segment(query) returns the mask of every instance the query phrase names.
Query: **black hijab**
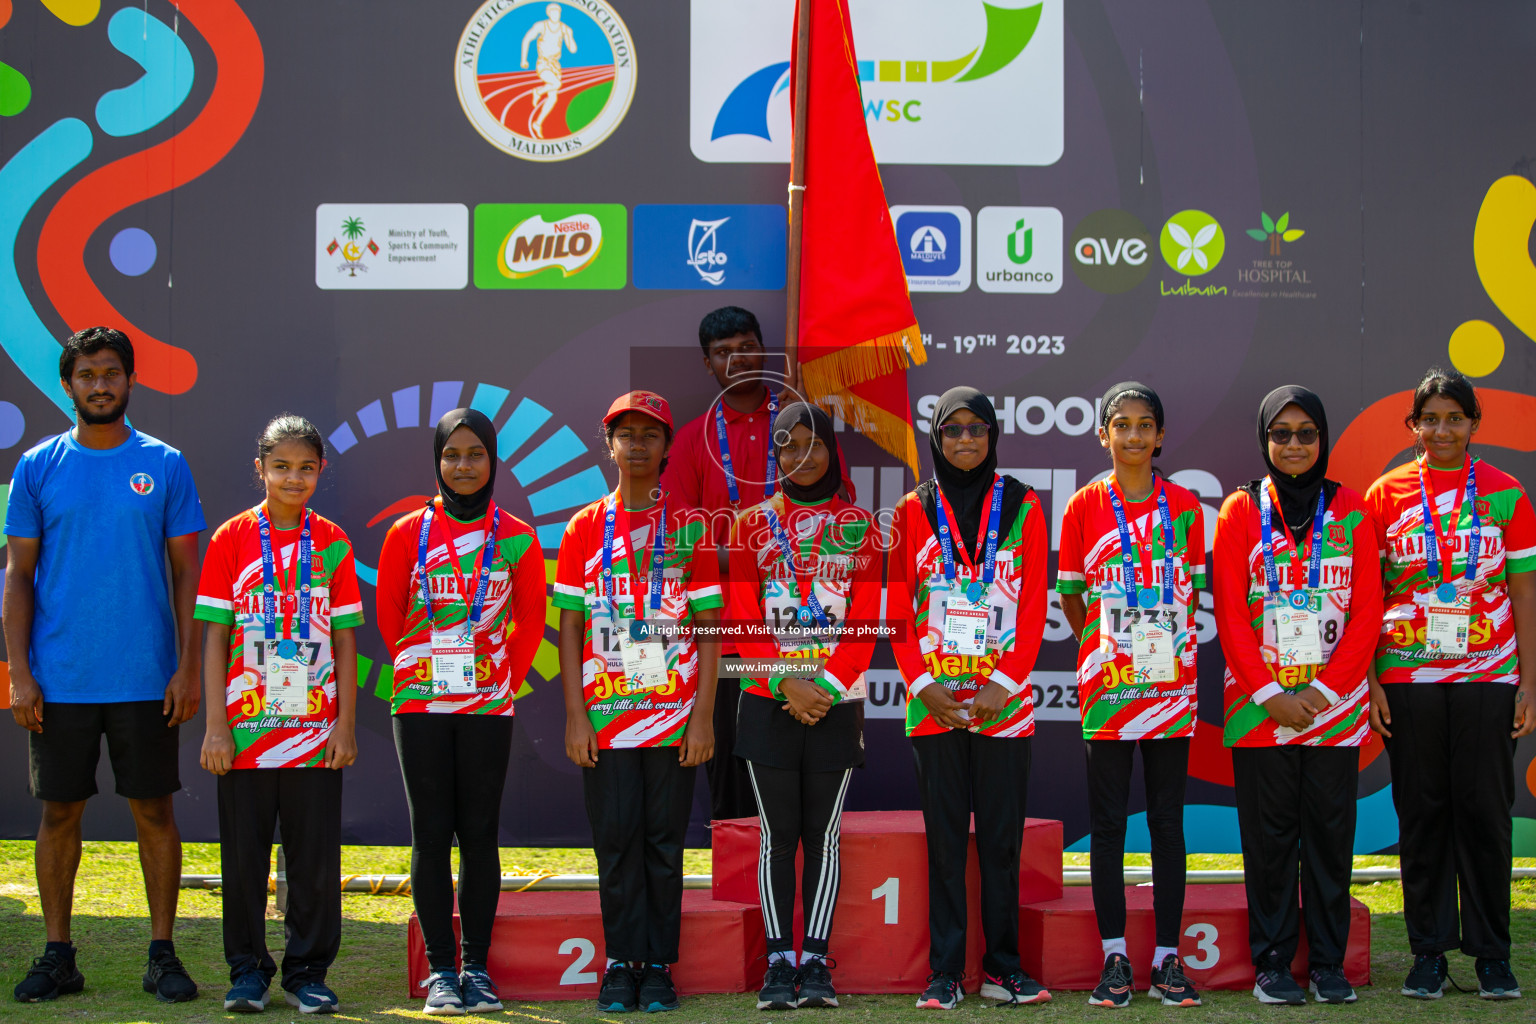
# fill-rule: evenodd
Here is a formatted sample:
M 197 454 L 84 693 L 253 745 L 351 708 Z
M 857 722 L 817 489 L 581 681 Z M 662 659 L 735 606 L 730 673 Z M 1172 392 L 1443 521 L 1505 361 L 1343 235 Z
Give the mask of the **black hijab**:
M 1325 494 L 1325 505 L 1331 502 L 1339 484 L 1325 479 L 1329 458 L 1329 435 L 1325 411 L 1319 396 L 1304 387 L 1289 385 L 1272 390 L 1261 402 L 1258 417 L 1258 437 L 1261 453 L 1280 500 L 1282 517 L 1293 539 L 1302 537 L 1310 530 L 1319 491 Z M 1316 463 L 1307 472 L 1297 475 L 1282 473 L 1270 460 L 1268 448 L 1268 429 L 1283 409 L 1294 403 L 1316 424 L 1319 432 L 1319 453 Z M 1254 480 L 1244 487 L 1257 502 L 1262 480 Z
M 434 467 L 444 508 L 453 517 L 462 521 L 473 521 L 484 517 L 490 503 L 494 486 L 497 456 L 496 434 L 491 421 L 485 414 L 473 409 L 461 408 L 449 411 L 438 421 L 434 439 Z M 441 457 L 450 435 L 461 426 L 466 426 L 474 433 L 486 450 L 491 466 L 491 477 L 482 489 L 470 495 L 461 495 L 454 491 L 441 475 Z
M 960 540 L 968 551 L 975 552 L 981 527 L 981 516 L 992 486 L 997 464 L 997 446 L 1000 432 L 994 407 L 988 398 L 975 388 L 960 386 L 946 391 L 938 400 L 931 417 L 930 439 L 934 468 L 934 480 L 921 482 L 916 492 L 935 534 L 939 531 L 937 492 L 941 491 L 956 519 Z M 981 464 L 970 470 L 957 469 L 943 455 L 941 425 L 960 409 L 968 409 L 988 425 L 988 451 Z M 1003 498 L 999 531 L 1005 537 L 1011 529 L 1030 488 L 1010 476 L 1003 476 Z
M 782 409 L 773 423 L 774 463 L 779 487 L 787 497 L 804 505 L 822 502 L 836 494 L 841 484 L 842 473 L 839 447 L 834 434 L 832 418 L 819 407 L 801 402 L 794 402 Z M 805 426 L 822 441 L 828 452 L 828 463 L 822 476 L 812 485 L 802 486 L 791 479 L 779 466 L 778 451 L 789 439 L 790 431 L 797 426 Z

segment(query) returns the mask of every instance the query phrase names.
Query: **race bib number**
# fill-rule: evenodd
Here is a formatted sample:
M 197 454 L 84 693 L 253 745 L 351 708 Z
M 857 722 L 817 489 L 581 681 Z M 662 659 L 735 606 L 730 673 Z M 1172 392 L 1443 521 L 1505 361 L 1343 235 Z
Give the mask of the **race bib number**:
M 301 648 L 297 648 L 289 658 L 278 654 L 280 644 L 294 644 L 294 641 L 263 641 L 265 648 L 264 670 L 265 692 L 265 710 L 267 714 L 284 717 L 295 717 L 307 714 L 310 677 L 309 668 Z
M 1101 644 L 1105 654 L 1111 656 L 1130 656 L 1137 684 L 1146 684 L 1173 681 L 1177 675 L 1175 648 L 1183 631 L 1184 605 L 1160 605 L 1150 608 L 1134 608 L 1106 593 L 1100 603 Z
M 781 581 L 769 581 L 764 590 L 764 607 L 767 623 L 773 631 L 780 652 L 787 652 L 828 649 L 834 641 L 836 630 L 846 613 L 846 587 L 828 586 L 826 582 L 818 580 L 814 584 L 814 591 L 831 628 L 830 632 L 813 621 L 808 624 L 801 621 L 799 615 L 802 607 L 794 584 Z
M 948 595 L 943 621 L 942 649 L 945 654 L 976 656 L 984 655 L 987 650 L 988 621 L 990 617 L 990 609 L 984 597 L 974 603 L 960 593 L 952 592 Z
M 1470 610 L 1465 607 L 1449 607 L 1441 605 L 1430 605 L 1427 610 L 1427 625 L 1425 637 L 1426 650 L 1433 656 L 1448 657 L 1465 656 L 1468 652 L 1468 637 L 1470 621 Z
M 1290 595 L 1301 591 L 1266 595 L 1265 605 L 1274 633 L 1278 662 L 1280 666 L 1316 665 L 1322 663 L 1323 659 L 1320 619 L 1310 601 L 1299 607 L 1291 602 Z
M 1173 681 L 1176 677 L 1176 665 L 1174 655 L 1175 635 L 1173 629 L 1154 613 L 1146 617 L 1131 630 L 1133 667 L 1138 683 L 1157 683 Z
M 476 692 L 475 668 L 475 649 L 473 636 L 467 633 L 433 631 L 431 635 L 431 658 L 434 693 L 441 695 L 468 695 Z

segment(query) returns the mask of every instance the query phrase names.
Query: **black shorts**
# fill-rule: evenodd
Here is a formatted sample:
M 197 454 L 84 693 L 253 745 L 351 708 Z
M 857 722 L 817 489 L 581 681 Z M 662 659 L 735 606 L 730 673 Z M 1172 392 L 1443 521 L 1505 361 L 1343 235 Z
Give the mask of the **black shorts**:
M 105 734 L 118 794 L 129 799 L 155 799 L 179 791 L 178 748 L 179 727 L 168 727 L 161 700 L 106 703 L 43 703 L 43 733 L 29 732 L 30 792 L 34 798 L 54 802 L 78 802 L 97 794 L 96 771 Z

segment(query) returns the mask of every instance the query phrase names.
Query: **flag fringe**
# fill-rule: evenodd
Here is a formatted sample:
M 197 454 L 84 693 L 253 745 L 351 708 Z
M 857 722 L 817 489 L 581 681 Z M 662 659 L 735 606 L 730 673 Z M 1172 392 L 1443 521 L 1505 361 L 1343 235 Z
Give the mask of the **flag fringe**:
M 878 336 L 852 345 L 824 351 L 801 364 L 802 379 L 809 396 L 814 401 L 825 395 L 841 392 L 857 384 L 925 363 L 927 358 L 918 324 L 913 323 L 895 332 Z

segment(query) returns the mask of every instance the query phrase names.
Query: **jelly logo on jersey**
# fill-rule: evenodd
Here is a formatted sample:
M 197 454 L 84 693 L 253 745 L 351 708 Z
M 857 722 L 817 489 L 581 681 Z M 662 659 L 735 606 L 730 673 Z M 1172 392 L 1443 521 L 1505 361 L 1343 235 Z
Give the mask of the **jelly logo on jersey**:
M 134 492 L 142 496 L 150 494 L 153 490 L 155 485 L 153 478 L 147 473 L 140 472 L 132 475 L 129 480 L 129 485 Z
M 1062 216 L 1058 209 L 1046 207 L 984 207 L 977 215 L 977 263 L 978 283 L 982 291 L 1048 293 L 1059 291 L 1061 284 L 1061 264 Z
M 486 0 L 473 15 L 462 34 L 457 51 L 455 82 L 461 107 L 474 128 L 490 143 L 515 157 L 540 162 L 560 161 L 581 155 L 606 139 L 624 119 L 634 95 L 636 78 L 634 45 L 629 31 L 613 7 L 604 0 L 549 2 L 542 0 Z
M 1201 210 L 1189 209 L 1175 214 L 1165 224 L 1159 238 L 1160 251 L 1169 267 L 1182 274 L 1192 277 L 1208 273 L 1218 266 L 1225 252 L 1225 236 L 1220 224 L 1210 215 Z
M 783 206 L 735 204 L 689 205 L 640 204 L 634 208 L 634 281 L 636 288 L 711 290 L 718 288 L 758 290 L 778 290 L 784 287 L 787 243 L 787 227 Z
M 617 204 L 480 204 L 474 211 L 474 275 L 477 288 L 586 289 L 616 289 L 624 287 L 626 272 L 626 208 Z
M 859 87 L 874 154 L 880 163 L 1041 165 L 1055 163 L 1063 152 L 1064 5 L 1058 0 L 956 0 L 941 4 L 928 0 L 848 0 Z M 708 162 L 783 162 L 789 160 L 789 62 L 784 59 L 785 41 L 792 36 L 795 0 L 760 0 L 751 4 L 724 4 L 714 0 L 692 0 L 690 141 L 695 157 Z
M 958 292 L 966 290 L 971 285 L 971 215 L 968 208 L 961 206 L 892 206 L 891 211 L 910 291 Z
M 1149 259 L 1152 237 L 1145 225 L 1134 215 L 1118 209 L 1104 209 L 1090 214 L 1080 221 L 1071 236 L 1072 267 L 1077 277 L 1092 289 L 1107 294 L 1117 294 L 1130 290 L 1144 280 L 1151 267 Z

